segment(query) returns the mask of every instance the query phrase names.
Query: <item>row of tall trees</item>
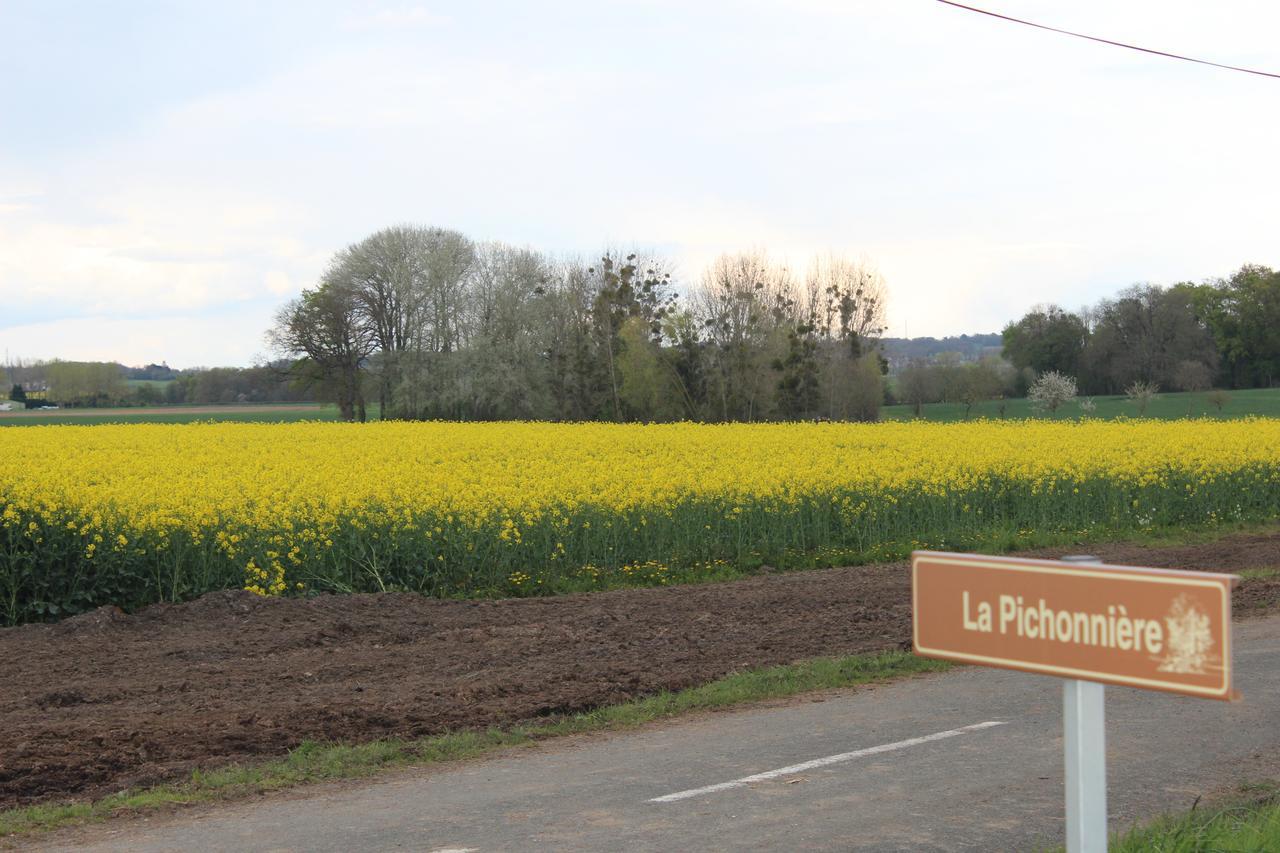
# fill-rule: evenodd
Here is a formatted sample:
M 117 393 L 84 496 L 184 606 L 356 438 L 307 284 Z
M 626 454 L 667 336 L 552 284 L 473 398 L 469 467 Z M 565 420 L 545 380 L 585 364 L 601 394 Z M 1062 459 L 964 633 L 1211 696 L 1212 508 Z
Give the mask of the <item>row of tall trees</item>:
M 456 231 L 430 227 L 400 226 L 384 229 L 336 254 L 318 284 L 283 307 L 267 337 L 278 354 L 295 358 L 295 373 L 319 384 L 349 419 L 365 419 L 374 401 L 385 418 L 639 420 L 874 419 L 883 395 L 882 362 L 874 345 L 883 328 L 885 291 L 881 278 L 868 266 L 836 256 L 817 259 L 801 277 L 760 251 L 721 256 L 694 283 L 677 282 L 673 265 L 658 255 L 605 251 L 594 261 L 558 257 L 500 243 L 475 243 Z
M 123 398 L 128 391 L 119 365 L 97 362 L 54 361 L 47 366 L 47 395 L 49 399 L 73 405 L 89 406 L 106 405 Z
M 1052 371 L 1077 378 L 1082 392 L 1092 394 L 1119 394 L 1136 382 L 1192 392 L 1216 385 L 1235 388 L 1272 386 L 1280 377 L 1280 272 L 1248 264 L 1229 277 L 1198 284 L 1182 283 L 1169 287 L 1138 284 L 1075 314 L 1053 305 L 1038 307 L 1003 330 L 1004 356 L 1017 368 L 1041 373 Z
M 141 404 L 213 404 L 279 402 L 311 402 L 317 399 L 315 391 L 304 383 L 297 382 L 291 374 L 289 362 L 240 368 L 235 367 L 193 368 L 175 372 L 172 380 L 148 384 L 138 384 L 133 390 L 133 398 Z

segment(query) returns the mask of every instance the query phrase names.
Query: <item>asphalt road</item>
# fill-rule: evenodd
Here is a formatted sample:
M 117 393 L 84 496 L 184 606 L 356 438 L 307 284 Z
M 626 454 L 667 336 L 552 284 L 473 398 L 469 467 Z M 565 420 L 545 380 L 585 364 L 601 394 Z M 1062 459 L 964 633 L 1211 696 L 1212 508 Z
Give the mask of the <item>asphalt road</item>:
M 399 772 L 368 783 L 316 787 L 286 795 L 82 829 L 47 838 L 48 848 L 111 851 L 593 850 L 1025 850 L 1062 841 L 1061 683 L 1051 678 L 993 670 L 966 669 L 798 702 L 702 716 L 626 734 L 575 739 L 445 768 Z M 1202 793 L 1276 770 L 1280 741 L 1280 617 L 1236 625 L 1237 684 L 1245 700 L 1231 704 L 1111 687 L 1107 689 L 1110 821 L 1113 831 L 1162 811 L 1185 809 Z

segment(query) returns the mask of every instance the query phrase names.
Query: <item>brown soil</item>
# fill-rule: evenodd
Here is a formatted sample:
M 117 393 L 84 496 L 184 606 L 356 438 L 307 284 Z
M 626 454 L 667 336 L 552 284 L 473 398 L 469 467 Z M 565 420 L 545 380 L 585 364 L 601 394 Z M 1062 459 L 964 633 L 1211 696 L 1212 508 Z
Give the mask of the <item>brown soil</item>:
M 280 754 L 306 740 L 411 737 L 563 714 L 702 683 L 736 670 L 814 657 L 910 647 L 909 577 L 904 563 L 765 576 L 727 583 L 536 599 L 492 601 L 441 601 L 401 594 L 266 600 L 244 592 L 213 593 L 188 604 L 153 606 L 131 616 L 109 607 L 53 625 L 29 625 L 0 631 L 0 808 L 56 799 L 95 797 L 128 787 L 177 777 L 193 768 Z M 1280 567 L 1279 531 L 1262 535 L 1236 535 L 1212 544 L 1154 549 L 1129 545 L 1091 546 L 1089 550 L 1110 562 L 1165 567 L 1228 570 Z M 1249 579 L 1237 592 L 1235 607 L 1244 616 L 1280 606 L 1280 576 Z

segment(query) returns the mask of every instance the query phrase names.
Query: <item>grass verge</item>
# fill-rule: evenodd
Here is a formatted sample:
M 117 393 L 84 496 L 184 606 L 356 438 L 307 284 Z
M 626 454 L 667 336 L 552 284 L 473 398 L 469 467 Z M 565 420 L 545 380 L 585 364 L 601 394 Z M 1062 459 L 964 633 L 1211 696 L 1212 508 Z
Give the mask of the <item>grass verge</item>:
M 1085 530 L 1032 530 L 992 529 L 970 535 L 909 543 L 886 542 L 862 551 L 830 548 L 784 554 L 775 559 L 776 566 L 785 571 L 853 566 L 907 560 L 914 550 L 943 550 L 995 554 L 1009 554 L 1046 549 L 1079 546 L 1082 553 L 1087 553 L 1088 547 L 1118 544 L 1152 547 L 1178 547 L 1209 544 L 1234 535 L 1273 534 L 1277 532 L 1276 518 L 1216 522 L 1210 524 L 1115 528 L 1100 526 Z M 717 581 L 750 576 L 758 571 L 758 565 L 730 566 L 708 580 Z M 1259 569 L 1252 576 L 1263 577 L 1268 569 Z
M 576 734 L 624 730 L 691 712 L 722 709 L 753 702 L 788 697 L 807 692 L 854 686 L 951 668 L 949 664 L 898 651 L 814 660 L 735 673 L 700 686 L 570 715 L 550 721 L 482 731 L 462 731 L 414 740 L 383 740 L 360 744 L 304 743 L 279 760 L 193 772 L 190 778 L 180 783 L 121 792 L 90 803 L 38 805 L 0 812 L 0 838 L 104 820 L 112 816 L 186 804 L 238 798 L 318 781 L 365 777 L 386 768 L 432 764 L 476 757 L 501 749 L 528 745 L 551 738 Z
M 1271 781 L 1244 786 L 1232 796 L 1211 807 L 1194 807 L 1184 814 L 1166 816 L 1113 837 L 1110 847 L 1113 853 L 1196 853 L 1200 851 L 1280 851 L 1280 782 Z

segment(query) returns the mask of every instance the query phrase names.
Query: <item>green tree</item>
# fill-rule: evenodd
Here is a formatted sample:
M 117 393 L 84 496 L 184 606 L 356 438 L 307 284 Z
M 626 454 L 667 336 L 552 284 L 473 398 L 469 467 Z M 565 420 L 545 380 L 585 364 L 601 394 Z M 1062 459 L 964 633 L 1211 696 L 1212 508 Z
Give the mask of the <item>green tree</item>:
M 620 259 L 606 252 L 598 265 L 588 270 L 597 280 L 594 309 L 596 328 L 609 379 L 614 420 L 622 420 L 621 380 L 618 363 L 623 344 L 620 338 L 623 327 L 629 319 L 636 319 L 655 343 L 661 340 L 663 319 L 674 303 L 669 273 L 659 263 L 641 260 L 635 252 Z
M 863 354 L 851 362 L 844 360 L 835 361 L 834 365 L 841 373 L 842 380 L 832 385 L 832 399 L 828 401 L 832 419 L 872 422 L 878 420 L 885 393 L 884 365 L 878 352 L 874 350 Z
M 181 378 L 171 381 L 166 385 L 164 397 L 167 404 L 174 405 L 180 404 L 186 402 L 186 395 L 187 383 Z
M 1095 327 L 1089 340 L 1085 359 L 1090 379 L 1090 391 L 1114 392 L 1126 389 L 1136 382 L 1173 387 L 1178 384 L 1177 372 L 1186 361 L 1203 363 L 1212 371 L 1217 366 L 1218 356 L 1211 331 L 1199 317 L 1191 297 L 1185 290 L 1140 284 L 1122 291 L 1116 299 L 1102 301 L 1095 310 Z
M 163 398 L 162 394 L 158 388 L 150 382 L 143 381 L 134 388 L 134 396 L 137 403 L 144 406 L 153 405 L 160 402 Z
M 21 384 L 14 384 L 9 394 L 8 399 L 16 403 L 26 403 L 27 397 L 25 390 Z
M 1268 387 L 1280 379 L 1280 272 L 1261 265 L 1244 265 L 1228 278 L 1200 285 L 1184 284 L 1174 288 L 1185 294 L 1199 317 L 1209 329 L 1221 359 L 1221 378 L 1232 387 Z
M 821 404 L 817 347 L 813 327 L 806 324 L 798 324 L 787 329 L 786 354 L 772 362 L 771 368 L 779 374 L 776 403 L 779 416 L 785 420 L 801 420 L 815 418 Z
M 617 357 L 617 367 L 620 383 L 619 393 L 625 416 L 630 420 L 651 421 L 666 421 L 678 418 L 682 412 L 678 390 L 673 387 L 673 374 L 671 365 L 664 360 L 664 355 L 657 342 L 653 340 L 650 328 L 642 317 L 634 316 L 625 320 L 619 332 L 620 351 Z
M 697 319 L 690 311 L 681 309 L 670 312 L 664 322 L 664 339 L 671 343 L 664 353 L 674 375 L 673 384 L 679 393 L 683 408 L 682 416 L 689 419 L 702 420 L 708 416 L 708 386 L 706 346 L 699 333 L 699 325 Z
M 1054 304 L 1035 308 L 1019 320 L 1006 326 L 1002 333 L 1004 356 L 1018 369 L 1030 368 L 1038 374 L 1050 371 L 1073 376 L 1078 373 L 1088 334 L 1084 323 L 1079 316 L 1067 312 Z
M 46 374 L 49 387 L 48 398 L 59 403 L 75 406 L 99 407 L 123 401 L 127 391 L 121 366 L 113 363 L 54 361 L 47 365 Z

